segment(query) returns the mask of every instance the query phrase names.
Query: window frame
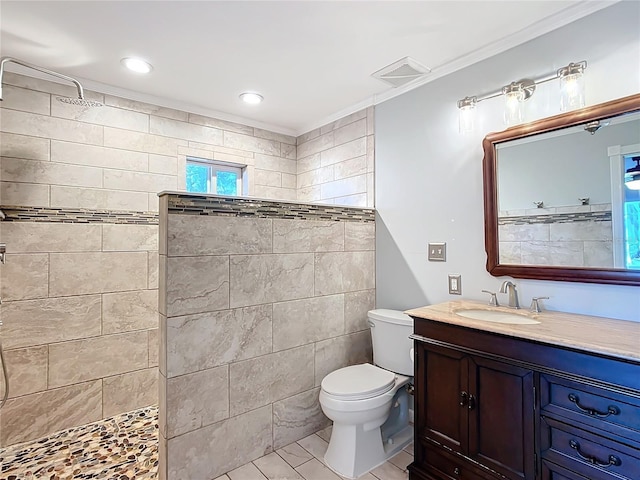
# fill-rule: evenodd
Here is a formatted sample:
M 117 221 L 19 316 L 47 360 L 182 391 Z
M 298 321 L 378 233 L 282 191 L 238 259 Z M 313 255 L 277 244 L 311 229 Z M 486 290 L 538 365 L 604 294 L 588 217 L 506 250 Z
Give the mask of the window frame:
M 216 195 L 223 195 L 218 193 L 217 192 L 217 172 L 227 172 L 236 174 L 236 195 L 230 195 L 233 196 L 245 196 L 245 179 L 246 165 L 236 164 L 187 156 L 186 159 L 185 170 L 191 164 L 209 167 L 210 174 L 207 179 L 207 192 L 189 192 L 192 193 L 198 193 Z M 212 187 L 216 189 L 216 191 L 212 191 Z M 185 183 L 185 190 L 187 190 Z

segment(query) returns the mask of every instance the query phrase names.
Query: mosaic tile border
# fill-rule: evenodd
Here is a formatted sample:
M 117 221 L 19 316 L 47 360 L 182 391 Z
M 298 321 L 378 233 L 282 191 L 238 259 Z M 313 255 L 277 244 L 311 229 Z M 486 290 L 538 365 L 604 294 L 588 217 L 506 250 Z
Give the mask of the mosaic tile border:
M 37 479 L 60 480 L 83 479 L 124 480 L 153 480 L 157 478 L 158 462 L 158 406 L 151 406 L 88 424 L 55 433 L 46 437 L 0 449 L 0 480 L 26 480 Z
M 169 193 L 162 193 L 160 197 L 167 196 L 169 213 L 174 214 L 201 215 L 214 215 L 247 217 L 331 221 L 358 222 L 366 223 L 375 221 L 375 210 L 370 208 L 362 208 L 315 204 L 310 204 L 274 201 L 248 198 L 190 195 Z
M 6 218 L 2 221 L 13 222 L 42 222 L 65 223 L 96 223 L 119 224 L 150 225 L 157 225 L 159 222 L 159 215 L 154 212 L 116 211 L 108 210 L 74 209 L 39 207 L 7 206 L 0 207 Z
M 588 222 L 604 222 L 612 220 L 612 211 L 598 211 L 596 212 L 572 213 L 533 215 L 529 215 L 502 217 L 498 217 L 498 225 L 514 225 L 537 224 L 567 223 Z

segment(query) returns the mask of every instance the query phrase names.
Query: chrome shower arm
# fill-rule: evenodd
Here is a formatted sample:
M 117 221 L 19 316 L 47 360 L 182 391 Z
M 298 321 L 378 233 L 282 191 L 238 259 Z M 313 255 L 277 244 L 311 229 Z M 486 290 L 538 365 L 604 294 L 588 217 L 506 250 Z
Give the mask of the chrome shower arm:
M 2 83 L 4 72 L 5 63 L 14 63 L 55 77 L 63 79 L 72 83 L 76 86 L 79 99 L 84 99 L 84 94 L 83 89 L 80 83 L 72 77 L 52 71 L 51 70 L 10 57 L 2 57 L 0 60 L 0 102 L 3 98 L 2 91 Z

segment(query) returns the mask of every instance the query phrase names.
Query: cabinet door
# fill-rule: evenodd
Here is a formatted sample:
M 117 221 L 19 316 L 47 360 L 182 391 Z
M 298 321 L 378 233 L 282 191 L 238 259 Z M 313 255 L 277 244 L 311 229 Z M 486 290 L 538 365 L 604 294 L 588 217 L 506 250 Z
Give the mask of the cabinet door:
M 467 451 L 468 433 L 467 427 L 468 423 L 467 393 L 468 375 L 467 360 L 463 354 L 457 351 L 416 342 L 417 359 L 416 364 L 417 415 L 417 429 L 418 435 L 424 435 L 450 448 L 454 451 L 463 453 Z
M 477 461 L 510 479 L 535 479 L 534 414 L 534 375 L 532 371 L 480 357 L 470 357 L 469 362 L 469 456 Z

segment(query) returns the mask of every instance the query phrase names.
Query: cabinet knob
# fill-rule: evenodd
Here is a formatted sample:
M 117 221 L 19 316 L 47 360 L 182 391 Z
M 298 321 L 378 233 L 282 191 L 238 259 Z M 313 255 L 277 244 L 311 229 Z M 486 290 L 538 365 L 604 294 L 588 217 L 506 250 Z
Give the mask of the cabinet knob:
M 460 400 L 459 405 L 464 407 L 465 406 L 467 405 L 468 399 L 468 393 L 465 391 L 464 391 L 460 393 Z
M 456 475 L 460 475 L 460 469 L 459 467 L 455 467 L 453 471 L 454 474 Z

